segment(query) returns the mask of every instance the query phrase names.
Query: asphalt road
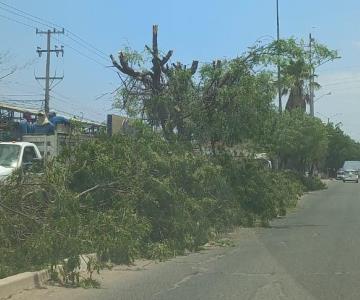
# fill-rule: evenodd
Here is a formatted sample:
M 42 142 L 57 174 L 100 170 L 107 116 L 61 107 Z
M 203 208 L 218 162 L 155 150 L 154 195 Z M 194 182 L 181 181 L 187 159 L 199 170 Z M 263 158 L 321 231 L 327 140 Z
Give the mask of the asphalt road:
M 297 208 L 285 218 L 273 221 L 270 229 L 239 229 L 231 235 L 236 246 L 208 250 L 156 264 L 144 261 L 138 262 L 136 266 L 125 270 L 124 267 L 104 272 L 102 276 L 103 287 L 97 290 L 69 289 L 51 287 L 47 289 L 27 291 L 12 298 L 16 300 L 49 299 L 168 299 L 307 299 L 360 299 L 360 184 L 330 182 L 327 190 L 306 195 Z

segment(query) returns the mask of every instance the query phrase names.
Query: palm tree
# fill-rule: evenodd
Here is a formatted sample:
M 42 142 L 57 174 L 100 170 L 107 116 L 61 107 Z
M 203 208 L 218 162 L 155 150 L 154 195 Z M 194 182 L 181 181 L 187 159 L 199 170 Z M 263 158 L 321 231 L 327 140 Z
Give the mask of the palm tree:
M 306 106 L 310 101 L 310 95 L 309 80 L 311 72 L 311 66 L 303 59 L 296 60 L 291 60 L 287 66 L 283 70 L 284 86 L 283 91 L 283 95 L 289 95 L 288 100 L 286 106 L 286 110 L 300 109 L 306 112 Z M 318 89 L 320 86 L 318 83 L 314 82 L 314 89 Z
M 309 97 L 309 93 L 307 93 L 307 88 L 305 84 L 307 78 L 309 78 L 310 72 L 309 67 L 303 59 L 297 60 L 291 60 L 287 66 L 283 70 L 284 86 L 283 91 L 283 95 L 289 95 L 288 100 L 286 104 L 286 110 L 301 109 L 305 111 L 306 109 L 306 105 L 308 102 Z

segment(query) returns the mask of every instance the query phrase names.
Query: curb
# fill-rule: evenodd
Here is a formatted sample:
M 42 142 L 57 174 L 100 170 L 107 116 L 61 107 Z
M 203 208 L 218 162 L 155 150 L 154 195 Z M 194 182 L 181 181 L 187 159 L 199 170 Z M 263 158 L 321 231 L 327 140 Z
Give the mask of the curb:
M 47 270 L 43 270 L 36 272 L 28 272 L 22 273 L 5 278 L 0 280 L 0 298 L 1 300 L 9 298 L 13 295 L 19 292 L 28 289 L 39 288 L 43 287 L 45 282 L 49 279 L 49 275 Z
M 16 294 L 25 290 L 33 289 L 37 289 L 41 288 L 45 286 L 50 277 L 48 270 L 43 270 L 35 272 L 27 272 L 18 274 L 1 279 L 0 280 L 0 300 L 8 299 L 15 294 Z M 80 255 L 80 266 L 79 271 L 86 271 L 87 267 L 87 262 L 90 257 L 96 258 L 96 254 L 89 254 L 85 255 Z

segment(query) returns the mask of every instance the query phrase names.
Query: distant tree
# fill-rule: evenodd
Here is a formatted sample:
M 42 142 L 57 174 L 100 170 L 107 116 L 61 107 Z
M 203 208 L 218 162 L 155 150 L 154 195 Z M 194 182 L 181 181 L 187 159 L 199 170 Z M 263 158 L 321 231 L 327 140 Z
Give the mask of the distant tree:
M 330 122 L 326 127 L 327 128 L 329 144 L 325 162 L 324 165 L 324 171 L 329 172 L 329 175 L 334 176 L 336 171 L 343 166 L 345 160 L 360 160 L 360 144 L 356 142 L 343 132 L 340 127 L 336 126 Z
M 278 116 L 277 124 L 272 135 L 273 138 L 272 143 L 273 151 L 280 159 L 282 169 L 283 168 L 288 168 L 302 172 L 308 171 L 313 172 L 315 167 L 318 169 L 326 158 L 328 146 L 328 140 L 326 128 L 320 119 L 311 117 L 300 110 L 294 110 Z

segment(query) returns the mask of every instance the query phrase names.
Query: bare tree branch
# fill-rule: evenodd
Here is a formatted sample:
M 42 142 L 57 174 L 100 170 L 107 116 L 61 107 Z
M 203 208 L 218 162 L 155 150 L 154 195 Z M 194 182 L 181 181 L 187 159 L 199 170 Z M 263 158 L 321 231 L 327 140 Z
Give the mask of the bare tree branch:
M 107 188 L 112 187 L 118 182 L 110 182 L 112 183 L 102 184 L 98 184 L 80 193 L 75 196 L 76 199 L 80 198 L 85 195 L 94 191 L 103 188 Z

